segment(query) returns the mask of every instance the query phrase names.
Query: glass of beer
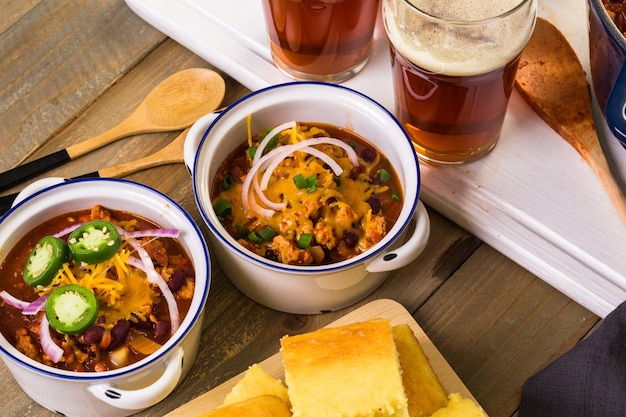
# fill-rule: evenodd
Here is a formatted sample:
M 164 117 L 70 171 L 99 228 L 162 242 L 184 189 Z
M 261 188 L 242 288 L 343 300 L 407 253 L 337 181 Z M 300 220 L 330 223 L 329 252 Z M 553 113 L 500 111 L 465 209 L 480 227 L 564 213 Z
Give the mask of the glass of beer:
M 380 5 L 380 0 L 263 0 L 263 7 L 272 56 L 277 67 L 289 76 L 297 80 L 310 80 L 340 83 L 357 74 L 366 64 L 372 48 L 373 34 Z
M 500 136 L 521 53 L 532 33 L 536 18 L 536 0 L 383 0 L 383 18 L 391 49 L 396 116 L 409 134 L 420 159 L 438 164 L 461 164 L 481 158 L 495 146 Z

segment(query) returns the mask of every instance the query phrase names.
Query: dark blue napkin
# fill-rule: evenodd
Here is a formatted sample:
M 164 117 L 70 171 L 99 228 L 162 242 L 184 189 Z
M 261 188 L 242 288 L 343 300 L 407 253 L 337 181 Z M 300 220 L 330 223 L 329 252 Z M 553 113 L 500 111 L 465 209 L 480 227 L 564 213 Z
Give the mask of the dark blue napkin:
M 626 417 L 626 302 L 624 302 L 607 316 L 596 331 L 546 367 L 527 380 L 523 388 L 519 417 Z

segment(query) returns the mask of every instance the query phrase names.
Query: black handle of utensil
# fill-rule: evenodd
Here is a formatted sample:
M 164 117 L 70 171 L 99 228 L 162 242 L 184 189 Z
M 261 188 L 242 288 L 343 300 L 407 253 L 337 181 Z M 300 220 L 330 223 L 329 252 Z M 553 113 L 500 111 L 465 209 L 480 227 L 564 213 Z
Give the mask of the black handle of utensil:
M 12 206 L 19 193 L 15 193 L 3 196 L 0 196 L 0 216 L 3 216 Z M 100 176 L 98 172 L 93 172 L 74 177 L 74 179 L 85 178 L 99 178 Z
M 4 215 L 11 207 L 14 201 L 18 194 L 19 193 L 15 193 L 13 194 L 12 194 L 0 197 L 0 216 Z
M 61 150 L 11 169 L 0 174 L 0 191 L 4 190 L 23 181 L 34 177 L 37 175 L 59 166 L 67 162 L 71 161 L 69 154 L 65 149 Z

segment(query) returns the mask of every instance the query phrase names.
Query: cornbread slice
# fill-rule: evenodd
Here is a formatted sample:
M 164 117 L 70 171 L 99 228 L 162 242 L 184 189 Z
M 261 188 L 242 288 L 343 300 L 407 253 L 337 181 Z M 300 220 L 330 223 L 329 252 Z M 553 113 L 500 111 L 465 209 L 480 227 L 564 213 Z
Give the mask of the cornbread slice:
M 279 398 L 271 395 L 263 395 L 250 398 L 243 401 L 222 406 L 218 408 L 203 414 L 199 417 L 291 417 L 291 413 L 287 404 Z
M 281 347 L 287 387 L 294 417 L 408 417 L 407 400 L 402 383 L 401 370 L 389 320 L 385 319 L 375 319 L 366 322 L 356 323 L 334 328 L 323 328 L 313 332 L 294 336 L 286 336 L 281 339 Z
M 403 371 L 402 376 L 404 386 L 408 400 L 408 409 L 410 417 L 424 417 L 429 416 L 439 409 L 446 406 L 448 402 L 448 397 L 415 335 L 407 323 L 391 327 L 393 333 L 401 367 Z
M 435 412 L 431 417 L 487 417 L 487 416 L 483 409 L 475 402 L 471 399 L 462 397 L 459 393 L 452 393 L 449 397 L 448 405 Z
M 246 370 L 243 377 L 231 390 L 225 398 L 224 405 L 240 402 L 257 396 L 266 395 L 272 395 L 279 398 L 289 405 L 289 400 L 286 387 L 280 380 L 275 378 L 270 375 L 258 364 L 254 364 Z

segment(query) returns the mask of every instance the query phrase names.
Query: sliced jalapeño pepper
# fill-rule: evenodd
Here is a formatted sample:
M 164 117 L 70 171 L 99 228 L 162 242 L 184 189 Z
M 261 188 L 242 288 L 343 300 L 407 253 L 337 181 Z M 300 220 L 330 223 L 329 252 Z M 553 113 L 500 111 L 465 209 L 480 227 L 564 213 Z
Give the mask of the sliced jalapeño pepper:
M 113 224 L 107 221 L 101 220 L 93 220 L 82 225 L 73 231 L 68 238 L 68 244 L 71 254 L 75 261 L 88 264 L 96 264 L 101 263 L 111 258 L 118 251 L 121 246 L 121 238 L 117 230 Z
M 93 325 L 96 320 L 98 315 L 99 307 L 97 300 L 93 292 L 86 288 L 76 284 L 68 284 L 56 288 L 48 297 L 45 310 L 46 316 L 51 326 L 59 333 L 70 335 L 79 334 L 84 332 Z
M 23 270 L 23 280 L 31 286 L 48 285 L 57 274 L 64 263 L 68 261 L 69 255 L 69 251 L 65 242 L 58 238 L 51 236 L 45 236 L 34 247 L 28 257 Z

